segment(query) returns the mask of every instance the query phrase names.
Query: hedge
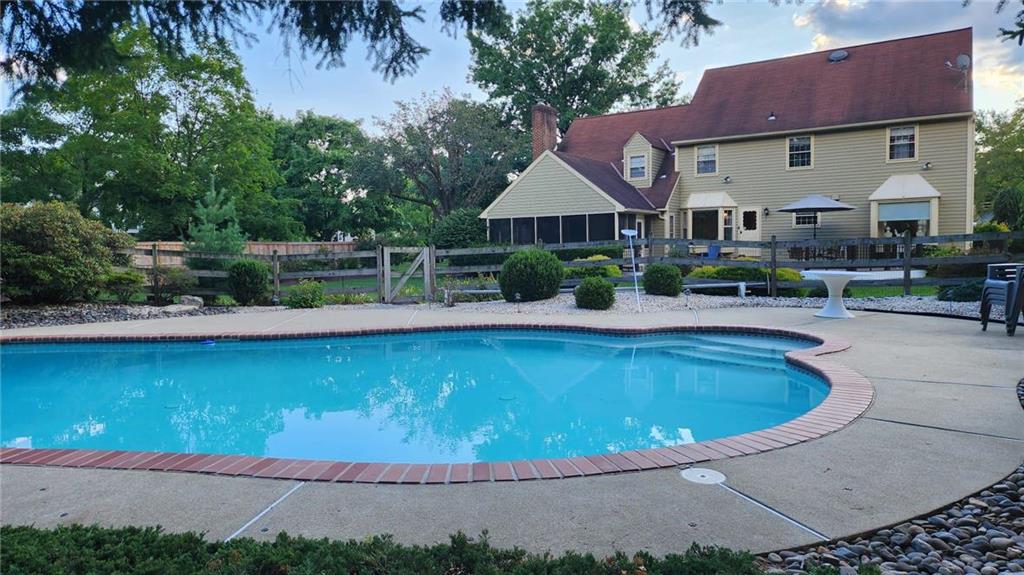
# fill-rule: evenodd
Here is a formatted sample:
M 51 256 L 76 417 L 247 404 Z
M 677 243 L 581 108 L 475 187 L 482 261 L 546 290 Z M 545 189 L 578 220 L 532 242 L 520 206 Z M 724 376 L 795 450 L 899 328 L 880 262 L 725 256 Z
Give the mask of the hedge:
M 622 277 L 622 272 L 618 265 L 608 264 L 609 265 L 581 267 L 565 267 L 565 279 L 579 279 L 589 277 Z M 595 262 L 606 261 L 610 259 L 608 256 L 598 254 L 589 257 L 572 260 L 574 262 Z
M 562 555 L 532 554 L 520 549 L 502 549 L 491 547 L 485 534 L 474 540 L 461 533 L 450 536 L 450 542 L 428 546 L 405 546 L 385 535 L 346 541 L 315 540 L 281 534 L 272 542 L 241 538 L 227 542 L 205 540 L 197 533 L 165 533 L 154 527 L 103 528 L 95 526 L 62 526 L 50 531 L 24 526 L 0 528 L 0 570 L 7 575 L 62 573 L 157 573 L 222 575 L 242 573 L 263 574 L 299 573 L 333 575 L 384 573 L 399 575 L 442 575 L 455 573 L 532 575 L 540 573 L 594 575 L 701 575 L 706 574 L 761 575 L 752 554 L 714 547 L 691 546 L 685 553 L 656 558 L 643 551 L 631 556 L 621 553 L 602 559 L 569 551 Z
M 691 271 L 688 278 L 725 280 L 735 282 L 762 282 L 767 283 L 770 272 L 769 268 L 753 267 L 725 266 L 700 266 Z M 804 280 L 799 271 L 791 268 L 777 268 L 777 281 L 782 282 L 796 282 Z M 808 292 L 804 289 L 798 288 L 781 288 L 777 291 L 779 296 L 802 297 Z M 736 295 L 736 288 L 710 288 L 702 291 L 709 294 Z M 767 287 L 751 288 L 755 293 L 763 295 L 767 293 Z

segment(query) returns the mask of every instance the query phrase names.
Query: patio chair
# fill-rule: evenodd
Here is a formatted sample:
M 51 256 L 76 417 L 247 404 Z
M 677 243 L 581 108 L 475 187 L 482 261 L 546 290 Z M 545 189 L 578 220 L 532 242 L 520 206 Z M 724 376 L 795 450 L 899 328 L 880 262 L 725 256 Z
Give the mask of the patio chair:
M 1024 264 L 990 264 L 983 287 L 981 303 L 981 314 L 982 330 L 986 332 L 990 313 L 993 305 L 1002 305 L 1005 310 L 1004 318 L 1007 335 L 1013 337 L 1024 302 Z
M 720 258 L 721 254 L 721 245 L 709 245 L 707 251 L 703 256 L 703 257 L 707 259 L 716 260 Z

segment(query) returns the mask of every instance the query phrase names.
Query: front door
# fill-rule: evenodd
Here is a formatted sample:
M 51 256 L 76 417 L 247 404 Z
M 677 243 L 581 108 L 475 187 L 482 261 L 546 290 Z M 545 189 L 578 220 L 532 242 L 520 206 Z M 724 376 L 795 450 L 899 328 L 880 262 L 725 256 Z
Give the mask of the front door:
M 736 225 L 738 231 L 737 236 L 737 240 L 742 241 L 761 241 L 762 208 L 758 207 L 744 207 L 738 210 L 739 214 Z M 742 248 L 738 250 L 739 255 L 754 257 L 760 257 L 760 250 L 755 248 Z

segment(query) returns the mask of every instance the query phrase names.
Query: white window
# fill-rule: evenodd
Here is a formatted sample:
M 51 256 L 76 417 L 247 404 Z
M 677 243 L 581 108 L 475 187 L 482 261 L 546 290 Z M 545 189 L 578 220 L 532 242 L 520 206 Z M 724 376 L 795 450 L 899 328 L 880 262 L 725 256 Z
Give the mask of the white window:
M 813 153 L 813 136 L 796 136 L 787 138 L 787 168 L 791 169 L 808 168 L 813 167 Z
M 632 156 L 629 159 L 629 176 L 631 179 L 640 178 L 644 178 L 646 174 L 646 157 L 642 155 Z
M 696 174 L 713 174 L 717 173 L 717 145 L 705 145 L 696 147 Z
M 675 225 L 675 215 L 669 215 L 668 220 L 668 238 L 676 238 Z
M 916 126 L 902 126 L 889 128 L 888 133 L 888 154 L 887 158 L 890 161 L 915 160 L 917 156 L 916 149 L 917 130 Z
M 793 213 L 793 227 L 820 227 L 820 219 L 818 213 L 810 212 L 803 213 Z

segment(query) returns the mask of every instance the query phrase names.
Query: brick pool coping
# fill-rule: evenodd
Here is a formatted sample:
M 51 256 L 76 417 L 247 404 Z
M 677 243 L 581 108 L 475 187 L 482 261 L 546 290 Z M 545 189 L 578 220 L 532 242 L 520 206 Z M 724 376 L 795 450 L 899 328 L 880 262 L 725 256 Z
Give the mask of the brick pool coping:
M 845 366 L 822 357 L 851 347 L 846 340 L 784 329 L 754 326 L 717 325 L 623 328 L 567 325 L 494 323 L 349 330 L 329 330 L 281 333 L 225 332 L 190 334 L 77 335 L 0 335 L 0 344 L 39 343 L 157 342 L 220 340 L 271 340 L 467 330 L 535 330 L 582 332 L 613 335 L 645 335 L 675 333 L 716 333 L 761 335 L 799 339 L 819 344 L 815 347 L 785 353 L 786 362 L 814 373 L 828 383 L 831 389 L 821 404 L 801 416 L 777 426 L 724 438 L 674 446 L 565 458 L 522 460 L 490 463 L 418 464 L 332 461 L 232 455 L 80 449 L 0 448 L 0 464 L 65 467 L 189 472 L 215 475 L 348 483 L 413 484 L 450 484 L 497 481 L 520 481 L 591 476 L 673 467 L 766 452 L 816 439 L 843 428 L 865 412 L 874 398 L 873 386 L 864 376 Z

